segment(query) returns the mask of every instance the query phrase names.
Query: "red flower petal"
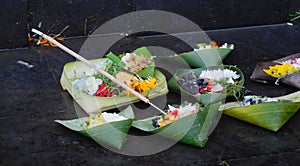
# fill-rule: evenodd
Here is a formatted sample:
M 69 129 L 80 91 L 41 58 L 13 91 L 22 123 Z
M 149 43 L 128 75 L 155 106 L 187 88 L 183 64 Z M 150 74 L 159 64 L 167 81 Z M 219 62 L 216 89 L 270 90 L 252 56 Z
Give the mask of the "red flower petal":
M 178 110 L 173 110 L 175 111 L 171 111 L 171 114 L 177 116 L 178 114 Z

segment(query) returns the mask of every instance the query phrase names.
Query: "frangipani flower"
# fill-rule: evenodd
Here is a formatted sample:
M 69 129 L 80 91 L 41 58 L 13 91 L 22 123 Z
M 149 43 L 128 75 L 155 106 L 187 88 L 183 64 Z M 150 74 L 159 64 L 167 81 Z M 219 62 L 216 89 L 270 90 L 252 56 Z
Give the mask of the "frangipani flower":
M 101 79 L 97 79 L 93 76 L 88 76 L 90 77 L 84 77 L 80 79 L 77 79 L 72 82 L 73 85 L 80 90 L 80 91 L 85 92 L 92 96 L 93 95 L 95 94 L 98 89 L 98 85 L 102 84 L 103 82 L 103 80 Z

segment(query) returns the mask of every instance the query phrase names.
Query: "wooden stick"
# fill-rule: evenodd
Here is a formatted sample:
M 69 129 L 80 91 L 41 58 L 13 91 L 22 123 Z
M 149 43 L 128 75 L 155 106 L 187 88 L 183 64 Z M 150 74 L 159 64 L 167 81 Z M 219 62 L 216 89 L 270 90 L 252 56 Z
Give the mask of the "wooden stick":
M 32 29 L 32 32 L 37 34 L 51 42 L 63 50 L 84 63 L 111 80 L 112 81 L 119 85 L 130 92 L 137 97 L 146 103 L 150 104 L 152 106 L 159 111 L 164 114 L 166 114 L 165 112 L 152 103 L 151 104 L 150 100 L 139 93 L 132 89 L 122 82 L 115 78 L 111 75 L 103 70 L 99 68 L 93 63 L 92 63 L 83 57 L 73 51 L 65 46 L 58 42 L 54 39 L 47 35 L 35 29 Z

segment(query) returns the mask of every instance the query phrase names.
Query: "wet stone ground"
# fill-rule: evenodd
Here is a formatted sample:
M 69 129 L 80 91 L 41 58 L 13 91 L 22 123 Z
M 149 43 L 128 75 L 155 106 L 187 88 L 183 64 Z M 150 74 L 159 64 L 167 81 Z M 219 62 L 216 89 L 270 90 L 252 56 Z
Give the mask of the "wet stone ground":
M 300 161 L 300 113 L 296 113 L 278 132 L 272 132 L 232 118 L 223 114 L 218 125 L 210 137 L 206 146 L 202 149 L 179 143 L 164 151 L 153 155 L 136 157 L 118 154 L 105 148 L 88 138 L 67 129 L 54 122 L 55 119 L 72 119 L 77 117 L 73 100 L 67 92 L 62 90 L 59 81 L 64 63 L 75 60 L 57 48 L 46 48 L 32 46 L 28 49 L 0 52 L 0 146 L 0 165 L 136 165 L 298 165 Z M 245 85 L 253 94 L 272 96 L 281 96 L 298 90 L 284 85 L 276 86 L 272 84 L 265 85 L 251 81 L 249 78 L 255 66 L 257 61 L 268 61 L 300 52 L 300 29 L 299 25 L 292 26 L 284 25 L 212 31 L 207 32 L 210 38 L 221 43 L 226 42 L 235 44 L 235 50 L 225 59 L 224 64 L 236 65 L 244 72 L 246 80 Z M 161 44 L 166 46 L 177 45 L 175 41 L 166 43 L 160 38 L 137 39 L 133 37 L 120 42 L 111 49 L 120 52 L 124 47 L 128 50 L 151 43 Z M 78 52 L 85 39 L 69 39 L 63 43 Z M 19 59 L 35 66 L 31 68 L 17 63 Z M 174 101 L 177 96 L 171 92 L 168 96 L 168 101 Z M 178 52 L 185 50 L 185 46 L 179 46 L 174 49 Z M 136 134 L 146 134 L 142 132 L 132 131 Z

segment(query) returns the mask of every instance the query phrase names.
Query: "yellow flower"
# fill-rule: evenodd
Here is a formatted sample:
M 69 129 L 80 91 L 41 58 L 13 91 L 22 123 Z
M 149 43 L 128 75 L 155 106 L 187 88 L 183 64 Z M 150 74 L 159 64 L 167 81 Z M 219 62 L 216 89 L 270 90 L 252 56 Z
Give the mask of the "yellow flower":
M 150 87 L 154 87 L 156 84 L 156 78 L 152 78 L 150 81 L 149 85 Z
M 288 68 L 288 72 L 291 73 L 298 72 L 300 70 L 296 67 L 291 66 L 291 67 Z
M 156 79 L 154 78 L 150 78 L 152 79 L 148 79 L 143 81 L 136 81 L 130 84 L 128 84 L 129 87 L 134 90 L 138 92 L 145 92 L 149 90 L 155 86 L 156 84 Z M 133 95 L 128 91 L 124 92 L 128 95 Z
M 139 86 L 137 87 L 137 91 L 140 92 L 144 92 L 149 90 L 150 88 L 147 83 L 146 81 L 142 81 L 144 82 L 140 82 Z
M 91 128 L 101 125 L 105 123 L 105 121 L 102 115 L 98 115 L 100 116 L 96 116 L 95 118 L 88 118 L 87 121 L 87 125 L 88 123 L 87 127 L 88 129 Z
M 298 68 L 291 65 L 292 64 L 285 63 L 283 64 L 273 66 L 269 66 L 269 69 L 263 69 L 264 72 L 269 75 L 276 78 L 283 77 L 289 74 L 291 74 L 299 71 L 299 69 Z

